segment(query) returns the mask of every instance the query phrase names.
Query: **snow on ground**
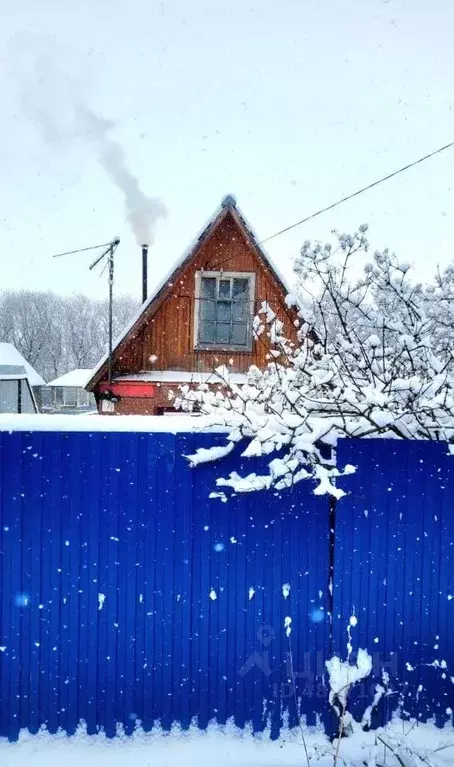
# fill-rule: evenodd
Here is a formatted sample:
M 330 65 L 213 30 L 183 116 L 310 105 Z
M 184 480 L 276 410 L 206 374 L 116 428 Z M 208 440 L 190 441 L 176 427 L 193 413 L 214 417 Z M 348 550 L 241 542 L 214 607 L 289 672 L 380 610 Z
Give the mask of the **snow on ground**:
M 94 767 L 177 767 L 198 767 L 202 764 L 223 767 L 298 767 L 306 765 L 300 732 L 294 730 L 283 735 L 279 741 L 271 741 L 267 735 L 253 737 L 250 733 L 237 730 L 234 726 L 220 727 L 213 725 L 206 732 L 194 728 L 184 733 L 175 730 L 170 734 L 155 729 L 152 733 L 137 732 L 132 737 L 120 737 L 110 740 L 101 735 L 87 736 L 82 729 L 72 738 L 63 734 L 51 735 L 42 730 L 37 736 L 24 732 L 17 743 L 10 743 L 0 738 L 0 763 L 2 767 Z M 419 751 L 422 757 L 449 743 L 453 746 L 440 750 L 429 762 L 417 761 L 411 763 L 417 765 L 432 764 L 442 767 L 454 764 L 454 729 L 450 726 L 440 730 L 429 724 L 415 726 L 408 722 L 397 721 L 386 728 L 384 737 L 393 742 L 399 741 Z M 350 767 L 383 763 L 383 746 L 376 747 L 376 732 L 365 733 L 360 729 L 350 737 L 342 740 L 340 754 L 344 761 L 338 763 Z M 320 767 L 333 767 L 334 747 L 320 731 L 312 730 L 306 736 L 311 763 Z M 391 767 L 398 764 L 388 752 L 385 765 Z

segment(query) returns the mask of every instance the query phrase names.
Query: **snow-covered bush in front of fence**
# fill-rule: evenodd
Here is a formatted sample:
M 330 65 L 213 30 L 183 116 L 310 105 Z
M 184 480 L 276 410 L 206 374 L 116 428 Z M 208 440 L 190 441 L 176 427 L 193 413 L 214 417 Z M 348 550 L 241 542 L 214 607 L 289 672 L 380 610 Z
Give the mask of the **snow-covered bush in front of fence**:
M 341 660 L 340 656 L 335 655 L 325 662 L 328 673 L 330 691 L 329 696 L 329 702 L 339 718 L 338 746 L 336 752 L 338 757 L 340 741 L 344 734 L 353 732 L 354 720 L 347 707 L 349 694 L 354 685 L 368 677 L 372 670 L 372 658 L 366 649 L 358 648 L 356 662 L 352 662 L 351 657 L 353 650 L 351 629 L 357 626 L 357 617 L 352 614 L 347 627 L 347 655 L 346 660 Z M 381 696 L 380 695 L 370 708 L 370 712 L 365 712 L 370 724 L 370 715 L 375 702 L 377 706 Z M 367 726 L 367 721 L 362 724 Z
M 326 662 L 326 667 L 328 671 L 330 687 L 329 701 L 340 717 L 344 714 L 347 718 L 347 703 L 349 692 L 354 685 L 365 678 L 371 673 L 372 667 L 372 659 L 367 650 L 360 648 L 358 650 L 356 663 L 352 663 L 349 656 L 344 662 L 338 656 L 334 656 Z M 344 726 L 349 724 L 350 716 L 349 714 Z
M 372 658 L 366 649 L 358 648 L 356 655 L 356 662 L 352 660 L 353 647 L 352 640 L 352 629 L 357 626 L 357 616 L 351 615 L 347 628 L 347 653 L 345 661 L 335 655 L 325 662 L 329 679 L 329 702 L 339 719 L 338 737 L 333 744 L 332 754 L 334 767 L 341 764 L 345 767 L 354 767 L 358 762 L 349 759 L 344 744 L 360 732 L 370 730 L 372 712 L 378 707 L 383 697 L 394 694 L 388 673 L 382 669 L 382 684 L 376 683 L 374 697 L 365 710 L 360 721 L 356 721 L 348 710 L 349 695 L 354 686 L 371 675 L 372 669 Z M 454 759 L 454 740 L 452 727 L 447 729 L 448 737 L 434 747 L 429 744 L 420 745 L 413 742 L 410 736 L 415 727 L 419 726 L 419 722 L 401 719 L 397 715 L 393 720 L 375 732 L 375 744 L 365 759 L 359 763 L 368 767 L 387 767 L 393 765 L 404 767 L 439 767 L 447 763 L 443 759 L 448 752 Z
M 387 437 L 391 438 L 454 441 L 454 266 L 438 273 L 433 283 L 424 285 L 411 281 L 409 265 L 399 263 L 388 251 L 376 252 L 367 264 L 357 265 L 369 248 L 364 225 L 353 236 L 337 235 L 337 247 L 306 242 L 295 262 L 296 290 L 286 301 L 295 309 L 297 340 L 284 337 L 282 322 L 272 307 L 264 303 L 253 323 L 256 341 L 267 345 L 269 363 L 265 369 L 250 368 L 246 385 L 235 385 L 229 381 L 229 371 L 224 366 L 215 371 L 221 386 L 216 390 L 205 385 L 194 390 L 184 386 L 176 398 L 176 406 L 189 411 L 197 402 L 213 421 L 229 428 L 226 450 L 246 437 L 245 457 L 270 456 L 266 473 L 241 477 L 236 473 L 218 480 L 218 486 L 240 492 L 272 487 L 280 490 L 304 479 L 316 480 L 315 493 L 343 494 L 335 479 L 354 467 L 336 467 L 333 449 L 339 437 Z M 219 458 L 222 451 L 218 448 L 188 457 L 195 464 Z

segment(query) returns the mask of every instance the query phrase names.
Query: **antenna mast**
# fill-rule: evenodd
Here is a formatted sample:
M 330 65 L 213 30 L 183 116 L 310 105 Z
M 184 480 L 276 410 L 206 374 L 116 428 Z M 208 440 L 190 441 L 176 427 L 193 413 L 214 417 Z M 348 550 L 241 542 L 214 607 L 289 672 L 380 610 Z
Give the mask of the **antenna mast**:
M 107 260 L 109 294 L 108 307 L 108 382 L 110 387 L 112 380 L 112 363 L 113 341 L 113 295 L 114 273 L 114 254 L 120 242 L 120 238 L 115 238 L 111 242 L 58 254 L 54 255 L 54 258 L 78 253 L 101 248 L 106 248 L 91 264 L 88 268 L 91 270 L 106 257 Z
M 89 269 L 92 270 L 97 264 L 101 262 L 103 258 L 107 257 L 108 273 L 109 298 L 108 305 L 108 382 L 110 387 L 112 380 L 112 363 L 113 341 L 113 295 L 114 273 L 114 253 L 120 242 L 119 238 L 117 238 L 110 243 L 105 251 L 90 265 Z

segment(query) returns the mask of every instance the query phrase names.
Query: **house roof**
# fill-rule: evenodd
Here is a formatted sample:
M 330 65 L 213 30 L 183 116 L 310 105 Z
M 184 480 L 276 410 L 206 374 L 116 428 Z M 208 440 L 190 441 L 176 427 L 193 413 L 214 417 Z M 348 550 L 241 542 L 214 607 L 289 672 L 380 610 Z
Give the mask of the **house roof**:
M 93 373 L 92 369 L 74 369 L 51 381 L 46 385 L 53 387 L 67 387 L 84 388 Z
M 27 376 L 30 386 L 41 386 L 45 385 L 45 381 L 29 363 L 25 359 L 19 351 L 10 343 L 0 342 L 0 366 L 6 368 L 22 368 L 22 372 L 18 371 L 12 371 L 8 374 L 4 369 L 4 375 L 0 377 L 8 376 L 8 378 L 23 378 Z
M 12 380 L 25 379 L 27 378 L 27 374 L 24 366 L 14 365 L 0 365 L 0 380 Z
M 282 288 L 283 292 L 287 294 L 291 292 L 285 280 L 270 257 L 259 243 L 251 227 L 237 205 L 236 200 L 232 195 L 225 196 L 221 203 L 190 245 L 184 252 L 180 258 L 143 304 L 140 309 L 113 344 L 113 354 L 133 331 L 138 331 L 145 314 L 149 315 L 148 308 L 167 291 L 178 278 L 178 274 L 195 255 L 201 245 L 224 219 L 230 213 L 253 246 L 259 259 L 264 262 Z M 86 388 L 91 390 L 101 379 L 107 367 L 108 355 L 106 354 L 94 369 L 91 379 L 86 383 Z

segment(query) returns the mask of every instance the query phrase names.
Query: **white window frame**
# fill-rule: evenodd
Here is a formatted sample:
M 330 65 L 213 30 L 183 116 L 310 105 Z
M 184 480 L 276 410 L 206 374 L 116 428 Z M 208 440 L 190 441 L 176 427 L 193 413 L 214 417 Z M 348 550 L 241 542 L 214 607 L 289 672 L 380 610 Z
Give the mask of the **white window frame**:
M 252 325 L 253 321 L 253 311 L 255 296 L 255 282 L 256 276 L 254 272 L 235 272 L 213 271 L 202 271 L 195 272 L 195 291 L 194 314 L 194 327 L 193 346 L 196 351 L 222 351 L 222 350 L 248 353 L 252 353 L 253 339 Z M 224 345 L 204 344 L 198 342 L 199 320 L 199 314 L 201 294 L 201 284 L 202 278 L 231 279 L 249 279 L 249 299 L 252 309 L 249 321 L 251 326 L 247 328 L 248 335 L 248 343 L 245 345 Z
M 63 407 L 68 408 L 74 408 L 78 407 L 78 390 L 77 392 L 78 387 L 72 386 L 63 387 Z M 69 394 L 72 390 L 74 393 L 74 399 L 68 402 Z

